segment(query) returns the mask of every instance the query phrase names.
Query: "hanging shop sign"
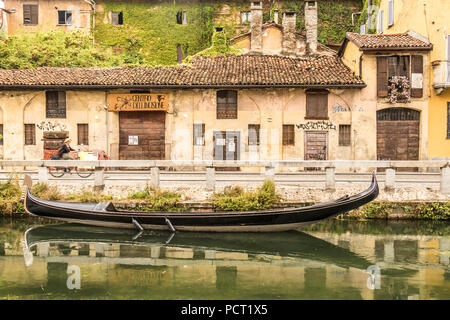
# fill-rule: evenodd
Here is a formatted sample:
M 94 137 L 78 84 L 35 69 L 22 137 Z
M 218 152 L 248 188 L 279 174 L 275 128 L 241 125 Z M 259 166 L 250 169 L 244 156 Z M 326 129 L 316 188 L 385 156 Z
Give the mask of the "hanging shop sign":
M 108 110 L 111 111 L 168 111 L 168 94 L 108 94 Z

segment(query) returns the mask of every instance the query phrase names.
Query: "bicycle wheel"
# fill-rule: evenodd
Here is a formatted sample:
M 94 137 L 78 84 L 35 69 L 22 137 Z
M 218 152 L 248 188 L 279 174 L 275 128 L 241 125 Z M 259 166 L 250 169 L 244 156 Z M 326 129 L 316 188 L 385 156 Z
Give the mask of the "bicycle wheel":
M 91 176 L 94 172 L 94 169 L 86 168 L 81 168 L 77 167 L 76 169 L 76 173 L 82 178 L 87 178 Z
M 49 174 L 56 178 L 58 178 L 62 177 L 65 173 L 65 168 L 63 167 L 54 167 L 52 171 L 49 167 Z

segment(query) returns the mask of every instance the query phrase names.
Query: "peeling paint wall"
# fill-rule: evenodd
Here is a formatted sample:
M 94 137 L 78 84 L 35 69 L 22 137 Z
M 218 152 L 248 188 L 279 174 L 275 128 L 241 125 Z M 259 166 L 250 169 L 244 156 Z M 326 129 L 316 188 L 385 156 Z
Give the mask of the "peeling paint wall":
M 306 94 L 304 89 L 254 89 L 238 90 L 238 119 L 216 119 L 216 90 L 197 90 L 152 90 L 151 93 L 164 93 L 169 95 L 169 107 L 165 121 L 166 159 L 179 160 L 213 160 L 213 131 L 236 131 L 240 133 L 239 147 L 241 160 L 274 159 L 304 159 L 305 132 L 309 123 L 321 122 L 317 120 L 305 120 L 306 108 Z M 0 119 L 4 126 L 3 158 L 16 160 L 25 159 L 43 159 L 43 127 L 49 124 L 56 130 L 68 130 L 73 141 L 72 146 L 78 149 L 98 149 L 107 151 L 112 159 L 118 159 L 119 137 L 119 117 L 117 112 L 109 112 L 105 110 L 106 97 L 104 91 L 70 91 L 66 92 L 66 119 L 46 119 L 46 97 L 44 91 L 3 91 L 0 95 Z M 360 99 L 360 89 L 346 89 L 344 90 L 331 90 L 328 96 L 328 111 L 329 119 L 325 121 L 329 125 L 311 130 L 328 132 L 328 159 L 376 159 L 376 109 Z M 295 126 L 295 146 L 282 146 L 282 124 L 291 124 Z M 205 123 L 205 146 L 193 146 L 193 123 Z M 89 146 L 77 146 L 77 127 L 78 123 L 87 123 L 89 127 Z M 351 146 L 338 146 L 339 124 L 351 125 Z M 260 124 L 260 146 L 248 146 L 248 124 Z M 24 145 L 24 126 L 27 122 L 36 124 L 36 145 Z M 108 93 L 129 93 L 129 90 L 113 90 Z

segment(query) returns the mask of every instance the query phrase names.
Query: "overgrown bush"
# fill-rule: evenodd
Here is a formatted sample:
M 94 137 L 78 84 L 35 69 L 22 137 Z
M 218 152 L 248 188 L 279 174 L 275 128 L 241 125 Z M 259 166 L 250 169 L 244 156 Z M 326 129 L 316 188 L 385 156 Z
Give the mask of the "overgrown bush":
M 39 67 L 110 67 L 125 64 L 123 55 L 116 54 L 103 48 L 99 48 L 94 46 L 92 38 L 89 33 L 75 30 L 71 32 L 57 31 L 18 34 L 7 38 L 0 36 L 0 69 L 25 69 Z
M 159 189 L 153 189 L 147 186 L 144 190 L 140 191 L 134 193 L 129 195 L 129 199 L 140 200 L 144 200 L 144 202 L 137 204 L 136 209 L 140 211 L 156 211 L 173 212 L 185 210 L 185 208 L 180 202 L 181 198 L 180 194 L 168 191 L 163 191 Z
M 48 200 L 59 200 L 63 197 L 62 196 L 59 192 L 56 186 L 49 186 L 48 184 L 44 183 L 38 183 L 34 185 L 33 185 L 31 189 L 31 193 L 37 197 Z
M 10 214 L 19 213 L 23 213 L 24 211 L 23 205 L 21 199 L 21 189 L 19 185 L 17 177 L 12 176 L 5 182 L 0 184 L 0 212 L 4 214 L 6 213 Z
M 266 180 L 262 186 L 255 191 L 257 192 L 245 191 L 239 187 L 234 187 L 226 189 L 221 193 L 217 193 L 213 195 L 213 208 L 226 211 L 242 211 L 261 210 L 273 208 L 282 198 L 276 193 L 274 181 Z

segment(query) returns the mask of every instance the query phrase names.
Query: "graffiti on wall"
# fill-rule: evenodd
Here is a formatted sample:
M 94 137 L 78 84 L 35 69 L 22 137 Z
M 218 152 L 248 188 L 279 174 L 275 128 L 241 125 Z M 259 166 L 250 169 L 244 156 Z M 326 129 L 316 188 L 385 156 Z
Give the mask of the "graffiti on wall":
M 333 114 L 340 113 L 353 112 L 351 111 L 358 112 L 364 112 L 364 108 L 361 106 L 354 105 L 353 110 L 351 107 L 347 106 L 343 106 L 339 104 L 337 106 L 333 106 L 332 108 L 332 112 Z
M 298 124 L 296 125 L 298 129 L 309 130 L 336 130 L 336 125 L 331 122 L 323 121 L 313 122 L 309 121 L 304 124 Z
M 50 121 L 42 121 L 36 125 L 38 129 L 45 131 L 65 131 L 67 128 L 65 124 L 59 123 L 53 123 Z

